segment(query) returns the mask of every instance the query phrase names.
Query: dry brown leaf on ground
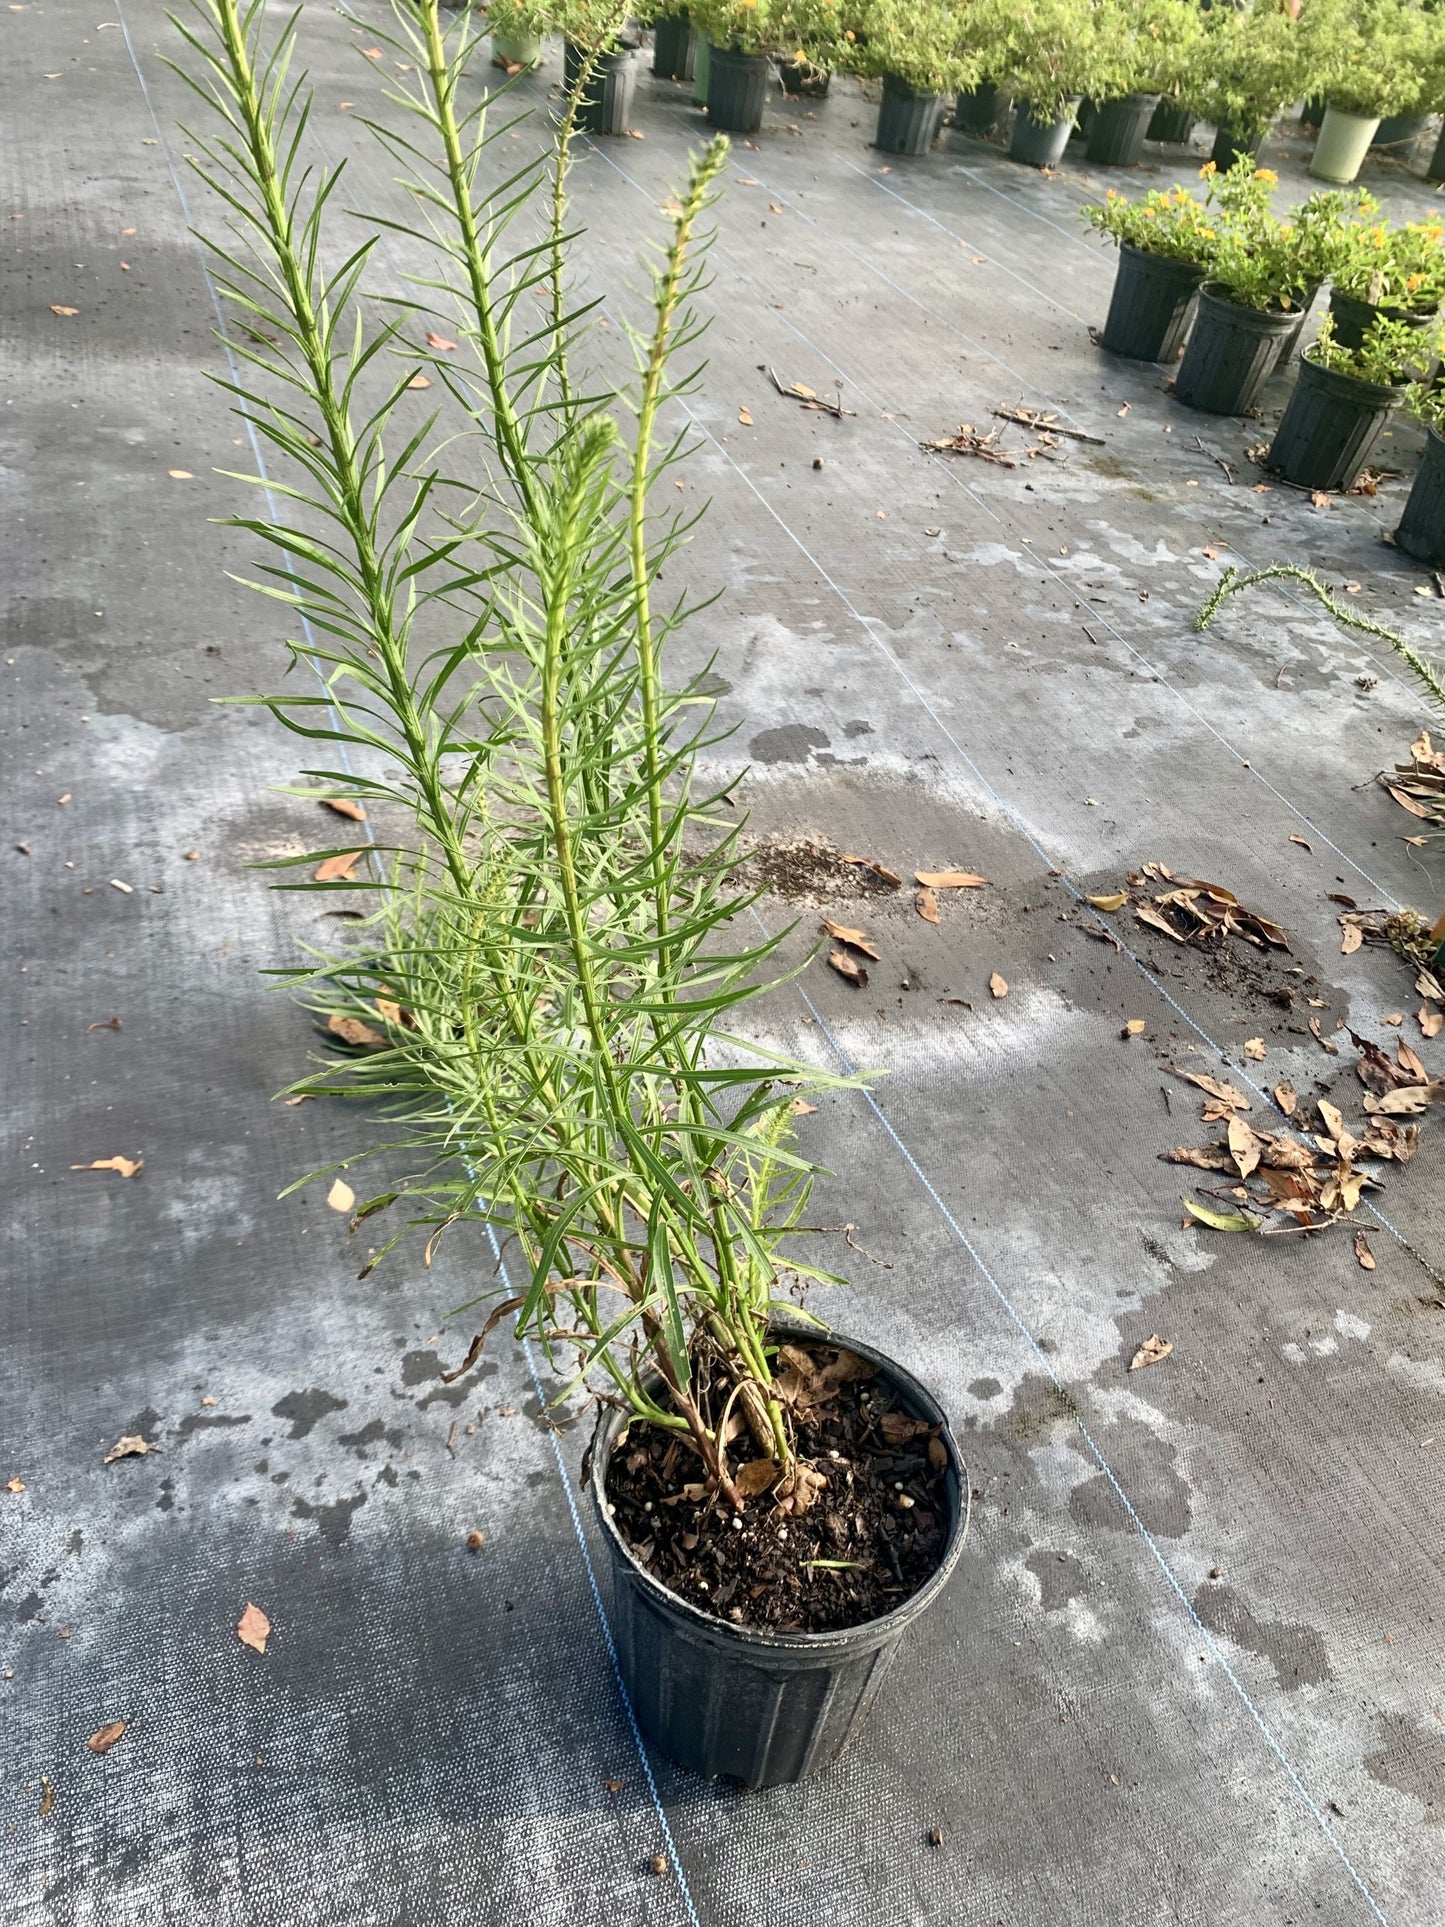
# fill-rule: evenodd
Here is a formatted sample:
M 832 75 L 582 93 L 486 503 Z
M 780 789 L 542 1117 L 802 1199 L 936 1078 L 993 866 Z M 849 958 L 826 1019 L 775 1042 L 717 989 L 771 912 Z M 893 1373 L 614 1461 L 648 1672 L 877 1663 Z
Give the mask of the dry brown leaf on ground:
M 947 870 L 934 872 L 915 872 L 915 882 L 920 886 L 931 889 L 960 889 L 982 887 L 988 884 L 988 879 L 976 873 L 960 870 Z
M 95 1160 L 88 1164 L 73 1164 L 70 1168 L 77 1171 L 88 1170 L 115 1171 L 125 1178 L 135 1177 L 144 1167 L 144 1158 L 133 1160 L 118 1155 L 107 1159 Z
M 1243 1053 L 1245 1057 L 1253 1061 L 1262 1061 L 1266 1055 L 1266 1047 L 1262 1038 L 1256 1037 L 1246 1040 L 1243 1046 Z
M 1357 920 L 1346 916 L 1339 919 L 1342 929 L 1341 954 L 1348 955 L 1360 950 L 1364 940 L 1363 932 Z
M 1236 1116 L 1230 1118 L 1227 1127 L 1227 1139 L 1230 1152 L 1241 1177 L 1247 1178 L 1260 1162 L 1260 1146 L 1253 1131 L 1243 1120 Z
M 1230 1232 L 1242 1232 L 1253 1231 L 1258 1228 L 1255 1220 L 1241 1214 L 1222 1212 L 1200 1204 L 1186 1197 L 1180 1200 L 1190 1216 L 1213 1229 Z
M 750 426 L 754 425 L 752 416 L 746 406 L 740 406 L 738 410 L 737 420 L 741 425 Z
M 1223 1172 L 1235 1170 L 1233 1158 L 1225 1147 L 1217 1145 L 1175 1147 L 1160 1154 L 1161 1160 L 1182 1164 L 1187 1164 L 1203 1169 Z
M 1230 1083 L 1199 1072 L 1192 1071 L 1176 1066 L 1169 1066 L 1173 1073 L 1184 1081 L 1190 1082 L 1230 1110 L 1249 1111 L 1252 1107 L 1247 1096 Z
M 375 1048 L 385 1048 L 387 1041 L 383 1034 L 360 1019 L 338 1011 L 333 1013 L 328 1021 L 328 1031 L 351 1045 Z
M 1312 846 L 1307 839 L 1300 835 L 1292 833 L 1289 838 L 1291 843 L 1299 846 L 1312 853 Z
M 345 1181 L 338 1177 L 334 1181 L 327 1195 L 326 1202 L 331 1209 L 342 1214 L 349 1213 L 355 1205 L 355 1192 Z
M 825 917 L 822 921 L 822 928 L 836 941 L 860 952 L 873 961 L 881 961 L 880 954 L 863 930 L 839 924 Z
M 925 886 L 916 891 L 914 899 L 914 907 L 920 918 L 935 925 L 939 923 L 939 912 L 937 896 L 932 888 Z
M 1376 1262 L 1364 1231 L 1360 1230 L 1355 1233 L 1354 1249 L 1356 1259 L 1362 1269 L 1371 1270 L 1376 1269 Z
M 1445 1013 L 1433 1011 L 1423 1004 L 1415 1016 L 1423 1035 L 1429 1040 L 1437 1036 L 1445 1025 Z
M 1310 1017 L 1308 1021 L 1308 1028 L 1318 1044 L 1329 1054 L 1335 1056 L 1339 1055 L 1338 1047 L 1323 1035 L 1318 1018 Z
M 1445 1081 L 1438 1081 L 1423 1085 L 1400 1086 L 1378 1097 L 1367 1092 L 1363 1100 L 1363 1107 L 1370 1116 L 1409 1116 L 1420 1115 L 1434 1102 L 1445 1096 Z
M 869 980 L 868 973 L 854 958 L 843 951 L 829 952 L 827 960 L 830 967 L 841 976 L 858 988 L 866 987 Z
M 57 316 L 66 317 L 72 317 L 78 314 L 78 309 L 61 304 L 50 304 L 51 312 Z
M 261 1654 L 265 1653 L 267 1640 L 272 1630 L 272 1625 L 266 1614 L 253 1603 L 248 1601 L 236 1628 L 238 1638 L 242 1644 Z
M 425 334 L 425 339 L 428 347 L 441 352 L 455 352 L 458 346 L 457 342 L 442 335 L 432 330 L 428 329 Z
M 1292 1117 L 1295 1112 L 1298 1100 L 1296 1091 L 1290 1082 L 1286 1081 L 1275 1087 L 1273 1094 L 1277 1105 L 1285 1117 Z
M 998 972 L 993 972 L 989 979 L 989 988 L 992 996 L 997 1000 L 1005 998 L 1009 993 L 1009 985 L 1006 979 Z
M 1134 1018 L 1126 1021 L 1121 1034 L 1127 1039 L 1142 1034 L 1147 1027 L 1147 1020 L 1140 1018 Z
M 1135 915 L 1140 921 L 1151 927 L 1159 930 L 1176 942 L 1184 944 L 1188 939 L 1176 929 L 1173 924 L 1149 903 L 1135 903 Z
M 27 1489 L 25 1483 L 17 1476 L 7 1482 L 6 1490 L 14 1494 L 23 1494 Z
M 364 854 L 363 849 L 334 854 L 324 859 L 314 872 L 314 880 L 322 883 L 340 880 L 350 881 L 356 865 Z
M 357 799 L 342 797 L 328 797 L 319 799 L 323 806 L 344 817 L 359 822 L 366 822 L 366 811 Z
M 893 887 L 901 887 L 902 880 L 901 876 L 876 860 L 859 854 L 843 852 L 839 856 L 839 861 L 868 870 Z
M 795 1117 L 817 1113 L 818 1107 L 800 1097 L 794 1097 L 791 1106 L 791 1114 Z
M 768 1489 L 778 1477 L 779 1467 L 774 1461 L 767 1459 L 757 1459 L 742 1465 L 734 1475 L 734 1483 L 743 1497 L 753 1497 Z
M 86 1739 L 85 1745 L 92 1753 L 103 1756 L 109 1752 L 127 1730 L 128 1722 L 119 1720 L 106 1723 Z
M 1392 1012 L 1384 1015 L 1381 1020 L 1386 1025 L 1392 1027 L 1398 1027 L 1404 1024 L 1404 1012 Z
M 126 1457 L 147 1455 L 158 1449 L 139 1435 L 123 1435 L 104 1456 L 102 1463 L 107 1465 Z
M 1111 913 L 1121 909 L 1129 900 L 1126 890 L 1108 894 L 1087 896 L 1086 900 L 1090 906 L 1102 912 Z
M 40 1818 L 47 1818 L 55 1806 L 55 1791 L 53 1785 L 47 1776 L 43 1774 L 40 1776 L 41 1796 L 38 1812 Z
M 429 389 L 432 384 L 429 378 L 423 374 L 417 373 L 407 382 L 406 388 L 416 390 Z
M 1172 1354 L 1173 1347 L 1172 1342 L 1157 1334 L 1151 1334 L 1137 1348 L 1130 1360 L 1127 1369 L 1131 1371 L 1139 1370 L 1158 1363 Z
M 106 1020 L 100 1020 L 85 1026 L 85 1034 L 88 1035 L 97 1030 L 105 1029 L 119 1031 L 123 1030 L 123 1020 L 118 1016 L 114 1016 Z

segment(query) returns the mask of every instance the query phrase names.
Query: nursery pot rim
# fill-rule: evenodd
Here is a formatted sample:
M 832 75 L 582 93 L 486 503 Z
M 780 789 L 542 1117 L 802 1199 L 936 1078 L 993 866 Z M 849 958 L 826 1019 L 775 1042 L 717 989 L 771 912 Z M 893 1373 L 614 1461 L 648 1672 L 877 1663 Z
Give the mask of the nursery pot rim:
M 1375 406 L 1396 406 L 1403 398 L 1404 389 L 1409 386 L 1409 377 L 1402 377 L 1398 382 L 1378 383 L 1344 371 L 1325 367 L 1314 356 L 1319 343 L 1313 342 L 1300 353 L 1301 370 L 1308 368 L 1312 382 L 1325 386 L 1342 386 L 1346 395 L 1363 402 L 1368 397 L 1373 397 Z
M 1119 243 L 1119 252 L 1121 256 L 1126 252 L 1146 260 L 1165 272 L 1173 270 L 1181 280 L 1193 278 L 1203 286 L 1203 278 L 1208 271 L 1206 265 L 1185 257 L 1169 254 L 1143 247 L 1134 242 L 1124 240 Z
M 1292 306 L 1287 309 L 1266 308 L 1262 309 L 1236 299 L 1226 291 L 1226 284 L 1207 279 L 1201 282 L 1199 291 L 1202 299 L 1206 298 L 1224 307 L 1239 310 L 1258 317 L 1264 322 L 1281 326 L 1293 322 L 1304 310 L 1302 306 Z
M 664 1611 L 708 1637 L 763 1652 L 778 1651 L 825 1656 L 864 1644 L 884 1644 L 895 1631 L 900 1635 L 938 1595 L 954 1571 L 967 1539 L 971 1518 L 971 1496 L 966 1466 L 942 1405 L 914 1375 L 887 1354 L 828 1328 L 790 1322 L 774 1325 L 771 1334 L 781 1338 L 829 1342 L 856 1353 L 882 1369 L 904 1393 L 938 1424 L 959 1494 L 938 1566 L 912 1594 L 882 1615 L 828 1632 L 800 1633 L 738 1624 L 701 1609 L 659 1581 L 637 1558 L 608 1509 L 605 1480 L 618 1433 L 637 1417 L 625 1410 L 612 1411 L 592 1449 L 589 1482 L 597 1515 L 614 1555 L 626 1562 L 630 1579 L 641 1585 Z M 661 1374 L 648 1374 L 661 1390 Z

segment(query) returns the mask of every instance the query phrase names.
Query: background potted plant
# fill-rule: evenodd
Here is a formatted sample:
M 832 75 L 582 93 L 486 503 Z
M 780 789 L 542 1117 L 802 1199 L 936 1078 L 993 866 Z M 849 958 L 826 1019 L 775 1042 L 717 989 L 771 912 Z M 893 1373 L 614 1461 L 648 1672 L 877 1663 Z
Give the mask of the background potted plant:
M 1310 77 L 1328 101 L 1309 171 L 1318 178 L 1347 185 L 1355 179 L 1383 117 L 1418 108 L 1432 49 L 1433 19 L 1410 0 L 1307 0 L 1300 23 Z
M 691 9 L 695 23 L 707 39 L 706 112 L 715 128 L 751 134 L 761 126 L 770 78 L 769 53 L 786 46 L 790 51 L 798 44 L 784 0 L 696 0 Z
M 291 651 L 322 684 L 252 699 L 342 765 L 308 771 L 330 796 L 365 797 L 389 844 L 364 887 L 373 906 L 356 947 L 294 974 L 341 1050 L 295 1089 L 372 1097 L 379 1152 L 410 1167 L 356 1217 L 402 1216 L 381 1257 L 415 1229 L 516 1247 L 525 1276 L 513 1293 L 484 1259 L 486 1316 L 457 1377 L 502 1320 L 536 1341 L 561 1398 L 582 1385 L 605 1402 L 593 1484 L 619 1591 L 619 1661 L 651 1732 L 695 1767 L 771 1782 L 825 1766 L 860 1718 L 900 1633 L 937 1595 L 963 1543 L 967 1485 L 942 1412 L 906 1371 L 798 1321 L 784 1283 L 823 1275 L 791 1255 L 814 1168 L 792 1142 L 799 1092 L 843 1085 L 728 1029 L 758 994 L 776 942 L 739 945 L 728 929 L 742 907 L 737 829 L 694 781 L 709 724 L 698 689 L 665 686 L 662 650 L 679 616 L 653 607 L 687 529 L 649 498 L 679 449 L 655 446 L 658 411 L 691 377 L 670 370 L 677 347 L 696 340 L 697 229 L 728 153 L 721 140 L 696 159 L 654 279 L 654 319 L 628 392 L 579 391 L 570 374 L 579 317 L 566 277 L 565 153 L 489 180 L 484 111 L 463 95 L 470 34 L 442 26 L 436 0 L 404 0 L 389 45 L 407 74 L 404 131 L 376 130 L 427 209 L 407 234 L 434 264 L 383 316 L 363 292 L 374 238 L 348 253 L 328 243 L 338 168 L 300 166 L 310 94 L 284 85 L 292 37 L 264 44 L 265 8 L 213 0 L 186 41 L 203 66 L 195 89 L 223 123 L 198 166 L 237 217 L 212 239 L 225 302 L 253 332 L 234 345 L 245 376 L 234 391 L 310 505 L 304 529 L 259 514 L 237 522 L 269 548 L 274 588 L 319 639 Z M 540 251 L 531 224 L 507 259 L 497 239 L 534 194 L 548 211 Z M 419 422 L 411 390 L 419 364 L 430 367 L 440 404 Z M 508 317 L 534 287 L 544 292 L 543 320 L 514 331 Z M 720 1563 L 749 1581 L 726 1603 L 709 1592 Z M 908 1466 L 878 1474 L 876 1440 Z M 847 1509 L 817 1501 L 848 1480 Z
M 1014 116 L 1008 152 L 1011 159 L 1037 167 L 1056 167 L 1063 157 L 1083 92 L 1081 42 L 1088 23 L 1088 0 L 977 0 L 965 17 L 966 33 L 984 68 L 1014 101 Z
M 576 129 L 594 135 L 623 135 L 628 131 L 637 76 L 636 54 L 640 43 L 630 30 L 631 10 L 620 0 L 552 0 L 551 20 L 565 38 L 564 75 Z
M 493 64 L 511 71 L 519 69 L 530 70 L 540 64 L 543 53 L 543 38 L 551 23 L 549 9 L 539 0 L 489 0 L 485 16 L 491 34 Z
M 978 60 L 961 49 L 958 10 L 946 0 L 861 0 L 847 16 L 848 23 L 839 56 L 840 63 L 857 76 L 882 79 L 882 96 L 874 143 L 881 152 L 916 155 L 927 152 L 940 127 L 949 92 L 977 79 Z
M 1303 307 L 1304 278 L 1295 231 L 1272 213 L 1269 200 L 1278 176 L 1242 160 L 1222 176 L 1205 164 L 1211 206 L 1217 210 L 1216 237 L 1209 279 L 1200 286 L 1198 313 L 1174 385 L 1174 395 L 1185 405 L 1220 414 L 1247 413 L 1276 362 L 1280 344 L 1294 326 Z
M 1370 217 L 1377 204 L 1364 189 L 1318 190 L 1295 208 L 1291 223 L 1301 282 L 1298 314 L 1294 327 L 1282 337 L 1275 368 L 1283 367 L 1294 354 L 1308 315 L 1322 286 L 1335 273 L 1351 232 Z
M 1351 487 L 1392 412 L 1400 405 L 1412 376 L 1412 360 L 1421 346 L 1419 334 L 1398 321 L 1375 321 L 1359 348 L 1344 348 L 1335 341 L 1329 315 L 1322 322 L 1320 336 L 1301 356 L 1296 384 L 1271 444 L 1266 464 L 1298 487 L 1329 491 Z
M 1198 287 L 1214 257 L 1215 213 L 1181 185 L 1168 190 L 1154 190 L 1134 201 L 1111 189 L 1103 202 L 1082 208 L 1083 219 L 1118 246 L 1121 256 L 1100 345 L 1110 352 L 1149 362 L 1173 362 L 1181 351 Z
M 1437 383 L 1414 383 L 1407 393 L 1405 402 L 1426 432 L 1421 460 L 1395 537 L 1396 547 L 1434 569 L 1445 567 L 1445 394 Z
M 1280 112 L 1299 95 L 1305 76 L 1304 48 L 1298 21 L 1283 9 L 1262 5 L 1243 12 L 1217 6 L 1203 16 L 1203 35 L 1181 93 L 1199 115 L 1216 126 L 1212 157 L 1219 171 L 1227 171 L 1241 155 L 1253 160 Z
M 1148 128 L 1165 89 L 1172 90 L 1188 71 L 1203 34 L 1203 17 L 1194 0 L 1093 0 L 1082 45 L 1086 62 L 1084 91 L 1098 105 L 1087 136 L 1086 157 L 1093 165 L 1132 166 L 1139 162 Z
M 1361 347 L 1368 330 L 1381 318 L 1401 321 L 1418 329 L 1431 328 L 1445 295 L 1445 222 L 1438 214 L 1421 223 L 1393 224 L 1369 217 L 1378 213 L 1378 204 L 1367 195 L 1360 202 L 1360 217 L 1341 230 L 1329 269 L 1334 339 L 1343 348 Z
M 689 14 L 685 11 L 657 17 L 653 23 L 653 56 L 652 71 L 655 77 L 683 81 L 694 80 L 697 46 L 697 34 Z

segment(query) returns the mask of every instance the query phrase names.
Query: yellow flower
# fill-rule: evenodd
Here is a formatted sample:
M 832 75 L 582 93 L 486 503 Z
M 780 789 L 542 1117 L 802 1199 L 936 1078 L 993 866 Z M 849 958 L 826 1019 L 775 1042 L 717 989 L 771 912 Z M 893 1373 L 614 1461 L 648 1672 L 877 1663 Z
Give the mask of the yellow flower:
M 1203 165 L 1199 171 L 1199 178 L 1204 179 L 1209 179 L 1218 172 L 1215 161 L 1211 160 Z
M 1272 187 L 1278 185 L 1279 175 L 1274 171 L 1267 168 L 1256 168 L 1255 173 L 1255 179 L 1263 182 Z

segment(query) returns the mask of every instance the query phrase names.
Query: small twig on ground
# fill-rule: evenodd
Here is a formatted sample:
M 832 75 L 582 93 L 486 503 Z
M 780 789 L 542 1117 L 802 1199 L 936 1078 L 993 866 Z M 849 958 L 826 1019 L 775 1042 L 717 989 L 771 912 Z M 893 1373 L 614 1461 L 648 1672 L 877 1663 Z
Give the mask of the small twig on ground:
M 827 413 L 839 420 L 855 412 L 844 408 L 840 400 L 832 400 L 818 394 L 804 383 L 784 384 L 770 365 L 766 371 L 776 391 L 786 398 L 795 400 L 808 410 Z
M 999 444 L 1003 431 L 998 428 L 982 436 L 969 425 L 963 424 L 954 436 L 925 441 L 920 444 L 924 452 L 953 455 L 967 455 L 1012 468 L 1018 465 L 1013 456 L 1000 451 Z
M 1035 431 L 1045 430 L 1051 435 L 1064 437 L 1096 446 L 1106 446 L 1104 438 L 1061 424 L 1052 412 L 1007 405 L 997 405 L 990 412 L 1002 420 L 1013 422 Z

